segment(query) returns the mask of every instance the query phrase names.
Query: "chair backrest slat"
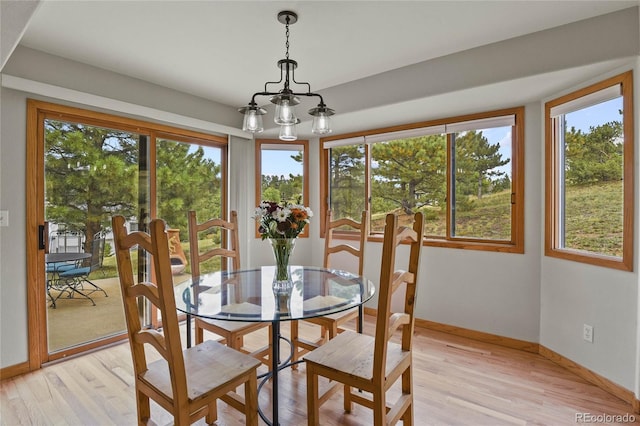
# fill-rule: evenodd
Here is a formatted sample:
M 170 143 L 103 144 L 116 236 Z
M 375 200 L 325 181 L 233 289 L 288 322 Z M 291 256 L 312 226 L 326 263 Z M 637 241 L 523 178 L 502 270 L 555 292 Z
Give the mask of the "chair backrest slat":
M 349 218 L 341 218 L 334 221 L 332 211 L 328 210 L 326 218 L 324 258 L 323 265 L 326 268 L 330 268 L 330 257 L 341 252 L 346 252 L 352 255 L 358 259 L 358 274 L 363 276 L 364 266 L 365 244 L 369 228 L 367 219 L 368 215 L 367 211 L 363 211 L 361 215 L 361 223 Z M 333 240 L 333 234 L 335 229 L 347 227 L 359 231 L 359 245 L 357 248 L 349 244 L 340 244 L 334 245 Z
M 229 221 L 217 218 L 198 223 L 195 211 L 188 211 L 188 218 L 189 237 L 190 251 L 190 264 L 192 276 L 199 276 L 201 272 L 200 267 L 201 263 L 214 257 L 219 256 L 223 259 L 231 259 L 232 267 L 234 271 L 240 269 L 239 241 L 237 211 L 231 211 Z M 218 229 L 220 233 L 221 246 L 207 250 L 201 251 L 199 240 L 199 233 Z

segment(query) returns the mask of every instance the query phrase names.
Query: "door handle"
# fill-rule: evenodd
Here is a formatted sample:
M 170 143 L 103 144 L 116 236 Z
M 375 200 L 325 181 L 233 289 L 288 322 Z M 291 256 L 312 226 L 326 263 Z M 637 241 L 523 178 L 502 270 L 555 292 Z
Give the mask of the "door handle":
M 42 225 L 38 225 L 38 239 L 39 243 L 38 244 L 38 248 L 41 250 L 45 250 L 46 253 L 48 253 L 48 222 L 44 222 L 44 224 Z

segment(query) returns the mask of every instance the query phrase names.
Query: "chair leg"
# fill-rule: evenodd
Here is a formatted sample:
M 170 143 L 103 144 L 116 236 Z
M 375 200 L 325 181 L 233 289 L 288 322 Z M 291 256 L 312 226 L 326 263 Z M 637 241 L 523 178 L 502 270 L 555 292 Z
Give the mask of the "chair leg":
M 338 329 L 336 321 L 335 323 L 334 321 L 329 329 L 329 327 L 327 328 L 329 335 L 329 340 L 330 340 L 336 337 L 338 333 Z M 327 338 L 325 333 L 323 337 Z
M 177 412 L 174 415 L 174 426 L 186 426 L 190 425 L 190 416 L 188 411 L 186 407 L 183 408 L 185 409 L 179 410 L 177 408 Z
M 212 424 L 216 422 L 217 420 L 217 399 L 210 403 L 208 407 L 208 411 L 206 417 L 206 423 L 208 424 Z
M 290 321 L 290 335 L 291 343 L 293 348 L 293 352 L 292 361 L 293 365 L 291 366 L 292 370 L 297 370 L 299 365 L 295 362 L 300 358 L 299 351 L 299 347 L 298 343 L 299 335 L 299 325 L 297 320 L 292 320 L 294 321 Z
M 307 368 L 307 406 L 308 426 L 320 426 L 319 415 L 319 403 L 318 376 L 314 368 L 307 363 L 306 370 Z
M 196 324 L 195 329 L 195 343 L 196 345 L 202 343 L 204 339 L 204 329 Z
M 254 426 L 258 426 L 258 406 L 257 383 L 257 373 L 254 369 L 249 376 L 249 380 L 244 384 L 245 390 L 245 407 L 246 425 Z
M 411 426 L 414 424 L 413 419 L 413 402 L 411 402 L 409 406 L 406 410 L 402 418 L 403 424 L 403 426 Z
M 373 408 L 374 422 L 374 426 L 386 426 L 386 416 L 387 412 L 386 405 L 386 395 L 383 389 L 379 388 L 373 392 Z
M 401 384 L 403 394 L 409 395 L 410 399 L 410 403 L 402 417 L 403 421 L 403 425 L 408 426 L 413 425 L 413 394 L 412 390 L 413 386 L 412 375 L 412 367 L 410 366 L 402 373 L 402 386 Z
M 343 393 L 343 408 L 345 412 L 349 413 L 352 411 L 353 407 L 353 402 L 351 397 L 352 395 L 351 391 L 352 391 L 351 387 L 345 384 L 344 386 Z
M 81 281 L 85 282 L 94 287 L 95 288 L 88 293 L 89 294 L 90 294 L 97 291 L 100 291 L 104 293 L 105 297 L 108 297 L 108 295 L 105 290 L 100 287 L 94 283 L 89 280 L 85 278 Z
M 320 343 L 321 345 L 325 343 L 328 341 L 327 336 L 328 333 L 329 335 L 329 339 L 333 338 L 332 337 L 330 331 L 327 327 L 323 326 L 321 326 L 320 335 Z
M 227 346 L 228 346 L 234 349 L 242 352 L 243 350 L 243 336 L 241 335 L 231 334 L 227 336 L 225 336 L 226 343 L 227 341 Z
M 147 425 L 151 417 L 150 404 L 149 397 L 143 393 L 137 390 L 137 392 L 138 421 L 139 425 Z
M 51 294 L 50 290 L 51 286 L 51 282 L 49 279 L 47 282 L 46 292 L 51 302 L 50 307 L 54 308 L 55 310 L 56 306 L 55 300 Z
M 54 302 L 60 298 L 64 292 L 68 292 L 68 297 L 69 299 L 73 298 L 74 293 L 76 293 L 92 302 L 92 306 L 96 306 L 95 301 L 87 294 L 80 290 L 82 288 L 79 281 L 74 279 L 72 280 L 66 280 L 64 283 L 64 288 L 60 288 L 60 293 L 55 297 Z

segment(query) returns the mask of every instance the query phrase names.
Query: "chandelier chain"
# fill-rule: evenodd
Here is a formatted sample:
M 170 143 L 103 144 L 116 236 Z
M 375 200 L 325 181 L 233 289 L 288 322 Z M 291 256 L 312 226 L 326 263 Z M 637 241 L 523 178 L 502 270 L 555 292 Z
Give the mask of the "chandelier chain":
M 289 57 L 289 23 L 290 19 L 287 15 L 286 22 L 286 33 L 285 31 L 286 39 L 286 45 L 285 43 L 286 49 L 286 57 L 285 57 L 288 61 Z

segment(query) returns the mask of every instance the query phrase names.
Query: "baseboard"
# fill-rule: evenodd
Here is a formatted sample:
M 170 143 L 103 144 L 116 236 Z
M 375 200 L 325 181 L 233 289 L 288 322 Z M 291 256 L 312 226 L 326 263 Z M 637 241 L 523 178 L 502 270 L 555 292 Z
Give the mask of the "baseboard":
M 624 401 L 628 402 L 632 407 L 633 413 L 640 413 L 640 401 L 635 396 L 633 392 L 588 369 L 565 357 L 549 349 L 542 345 L 539 345 L 540 349 L 539 353 L 544 357 L 570 371 L 578 376 L 602 389 Z
M 417 318 L 415 320 L 415 326 L 422 328 L 454 335 L 506 347 L 521 350 L 532 353 L 539 354 L 539 345 L 536 343 L 500 336 L 492 334 L 444 324 Z M 367 315 L 376 316 L 377 309 L 368 307 L 364 307 L 364 313 Z
M 583 379 L 624 401 L 630 404 L 634 413 L 640 414 L 640 399 L 636 398 L 633 392 L 588 369 L 561 355 L 539 344 L 468 329 L 416 318 L 415 323 L 416 327 L 432 330 L 480 341 L 538 354 L 551 361 L 572 372 Z M 364 311 L 366 315 L 376 316 L 377 309 L 365 307 Z
M 0 369 L 0 380 L 11 378 L 17 376 L 30 372 L 29 361 L 25 362 Z
M 484 342 L 489 343 L 533 353 L 539 353 L 539 345 L 536 343 L 505 337 L 483 332 L 463 328 L 425 320 L 416 318 L 415 325 L 418 327 L 446 333 Z

